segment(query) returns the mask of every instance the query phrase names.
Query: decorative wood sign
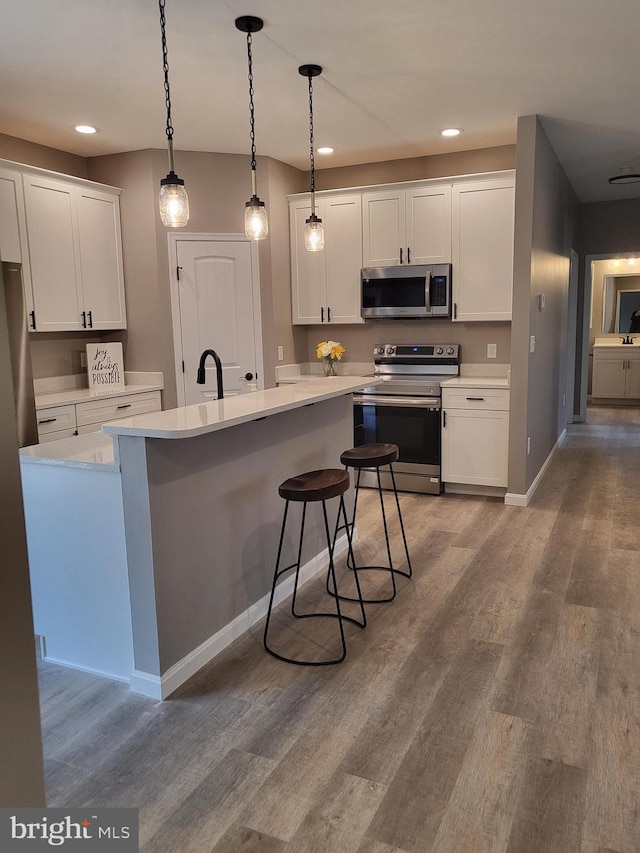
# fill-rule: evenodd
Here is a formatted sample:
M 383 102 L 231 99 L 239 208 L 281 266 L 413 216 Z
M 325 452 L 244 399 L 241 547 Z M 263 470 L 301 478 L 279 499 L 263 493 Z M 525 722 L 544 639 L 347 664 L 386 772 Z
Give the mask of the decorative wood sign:
M 88 388 L 97 392 L 104 391 L 125 390 L 125 385 L 122 344 L 120 342 L 110 343 L 86 344 L 87 358 Z

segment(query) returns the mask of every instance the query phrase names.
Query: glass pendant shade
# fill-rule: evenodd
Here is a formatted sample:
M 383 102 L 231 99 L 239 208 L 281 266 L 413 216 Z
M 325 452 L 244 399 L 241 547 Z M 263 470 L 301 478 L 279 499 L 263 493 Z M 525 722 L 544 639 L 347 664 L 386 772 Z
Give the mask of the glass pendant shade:
M 312 252 L 319 252 L 324 250 L 324 232 L 322 220 L 313 213 L 305 222 L 304 238 L 305 242 L 305 250 Z
M 245 234 L 248 239 L 256 241 L 265 239 L 268 234 L 268 220 L 265 205 L 255 194 L 246 204 L 245 209 Z
M 161 186 L 159 196 L 159 210 L 162 223 L 166 227 L 183 227 L 187 225 L 189 217 L 189 204 L 187 192 L 183 182 L 174 172 L 170 172 L 167 177 L 161 180 Z

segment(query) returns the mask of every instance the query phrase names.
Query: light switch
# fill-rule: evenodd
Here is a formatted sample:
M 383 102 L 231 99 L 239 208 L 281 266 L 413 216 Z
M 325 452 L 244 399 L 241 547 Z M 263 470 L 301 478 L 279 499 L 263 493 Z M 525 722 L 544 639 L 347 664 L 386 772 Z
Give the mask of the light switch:
M 538 295 L 539 309 L 541 312 L 545 307 L 545 295 L 546 294 L 542 293 Z
M 284 359 L 284 350 L 283 346 L 278 346 L 277 349 L 278 356 L 278 360 L 281 361 Z
M 530 353 L 534 353 L 536 344 L 536 340 L 535 335 L 531 335 L 533 336 L 530 336 Z
M 487 346 L 487 358 L 497 358 L 497 344 L 493 343 L 489 343 Z

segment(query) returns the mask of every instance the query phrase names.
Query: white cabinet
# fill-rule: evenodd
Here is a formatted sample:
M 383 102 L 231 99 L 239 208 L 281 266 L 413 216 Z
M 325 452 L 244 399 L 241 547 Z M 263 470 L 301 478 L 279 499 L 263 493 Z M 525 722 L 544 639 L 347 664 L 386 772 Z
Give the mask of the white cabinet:
M 388 266 L 403 264 L 422 264 L 451 263 L 451 185 L 427 185 L 416 188 L 364 193 L 362 197 L 363 209 L 363 267 Z
M 592 399 L 640 399 L 640 349 L 631 346 L 601 347 L 595 346 L 593 353 Z
M 112 330 L 126 327 L 119 207 L 118 193 L 37 175 L 24 174 L 23 178 L 36 331 Z
M 515 186 L 514 178 L 504 179 L 454 184 L 452 199 L 452 241 L 453 319 L 460 321 L 512 320 L 514 212 Z
M 475 385 L 471 387 L 442 388 L 442 480 L 446 483 L 507 487 L 508 462 L 509 390 L 497 389 Z
M 38 407 L 36 411 L 39 442 L 42 443 L 100 430 L 102 424 L 132 416 L 161 410 L 161 399 L 160 390 L 147 392 L 127 393 L 105 399 L 100 397 L 73 404 Z
M 323 252 L 307 252 L 304 243 L 304 228 L 311 211 L 309 199 L 297 199 L 290 203 L 291 270 L 292 280 L 292 321 L 294 325 L 323 324 L 363 324 L 360 312 L 360 273 L 362 265 L 362 222 L 361 195 L 357 193 L 340 196 L 330 196 L 317 200 L 316 213 L 323 221 L 325 236 L 325 247 Z
M 0 168 L 0 260 L 21 264 L 25 300 L 30 331 L 35 328 L 34 321 L 30 266 L 28 248 L 22 179 L 21 172 Z

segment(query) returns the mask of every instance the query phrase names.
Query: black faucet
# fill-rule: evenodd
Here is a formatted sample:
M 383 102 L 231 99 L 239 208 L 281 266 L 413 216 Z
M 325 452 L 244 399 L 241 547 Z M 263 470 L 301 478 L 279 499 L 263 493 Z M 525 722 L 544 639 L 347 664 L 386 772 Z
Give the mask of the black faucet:
M 212 349 L 207 349 L 201 354 L 197 375 L 197 384 L 205 384 L 206 379 L 205 368 L 205 363 L 208 356 L 212 356 L 215 362 L 216 367 L 217 389 L 218 400 L 223 399 L 222 363 L 217 353 Z

